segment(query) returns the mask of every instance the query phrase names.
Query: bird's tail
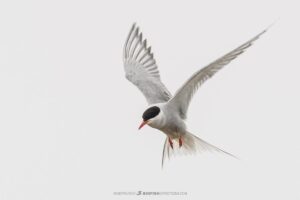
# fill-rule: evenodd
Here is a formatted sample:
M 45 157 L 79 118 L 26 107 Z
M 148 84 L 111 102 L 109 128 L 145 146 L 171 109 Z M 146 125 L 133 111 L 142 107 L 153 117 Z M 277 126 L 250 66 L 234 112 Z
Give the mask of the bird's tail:
M 162 168 L 165 160 L 168 156 L 169 160 L 172 156 L 179 155 L 184 155 L 200 153 L 206 151 L 211 151 L 217 152 L 224 153 L 235 158 L 237 158 L 237 157 L 217 147 L 210 144 L 196 136 L 188 132 L 185 133 L 187 134 L 182 135 L 181 138 L 182 142 L 182 146 L 180 147 L 178 139 L 173 139 L 172 141 L 173 145 L 171 146 L 170 142 L 168 137 L 166 138 L 163 151 L 162 162 Z

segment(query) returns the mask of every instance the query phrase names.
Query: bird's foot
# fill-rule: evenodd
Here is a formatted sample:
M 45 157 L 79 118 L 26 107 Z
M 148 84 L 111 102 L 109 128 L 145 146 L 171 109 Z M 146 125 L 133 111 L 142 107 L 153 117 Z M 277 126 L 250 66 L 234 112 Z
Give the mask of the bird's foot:
M 170 137 L 169 136 L 168 140 L 171 147 L 173 150 L 173 143 Z
M 179 138 L 179 147 L 181 147 L 183 143 L 181 136 Z

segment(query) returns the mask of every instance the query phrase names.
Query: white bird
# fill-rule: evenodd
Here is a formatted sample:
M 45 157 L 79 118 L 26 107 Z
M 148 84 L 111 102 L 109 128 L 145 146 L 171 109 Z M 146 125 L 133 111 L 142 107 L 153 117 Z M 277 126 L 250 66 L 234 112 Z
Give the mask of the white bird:
M 140 129 L 146 124 L 165 133 L 167 137 L 166 138 L 163 150 L 162 165 L 163 166 L 165 158 L 180 153 L 193 153 L 205 151 L 205 150 L 222 152 L 232 156 L 234 156 L 206 142 L 188 131 L 185 122 L 187 115 L 189 104 L 194 94 L 201 85 L 208 79 L 252 45 L 254 41 L 258 39 L 266 30 L 263 31 L 250 40 L 201 69 L 194 73 L 177 91 L 173 97 L 161 81 L 157 65 L 150 47 L 148 47 L 146 39 L 144 39 L 140 30 L 135 24 L 133 24 L 125 43 L 123 57 L 126 78 L 131 82 L 138 87 L 145 97 L 149 105 L 142 116 L 143 120 L 139 128 Z M 178 145 L 174 146 L 174 141 Z

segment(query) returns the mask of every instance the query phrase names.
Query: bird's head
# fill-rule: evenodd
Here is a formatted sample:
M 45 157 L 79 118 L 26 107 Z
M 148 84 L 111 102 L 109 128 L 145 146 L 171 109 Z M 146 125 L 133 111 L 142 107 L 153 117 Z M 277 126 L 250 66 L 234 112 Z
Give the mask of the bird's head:
M 140 130 L 144 125 L 149 124 L 151 124 L 155 119 L 160 114 L 161 110 L 158 106 L 153 106 L 151 107 L 150 107 L 146 110 L 145 111 L 142 116 L 143 120 L 140 126 L 139 127 Z

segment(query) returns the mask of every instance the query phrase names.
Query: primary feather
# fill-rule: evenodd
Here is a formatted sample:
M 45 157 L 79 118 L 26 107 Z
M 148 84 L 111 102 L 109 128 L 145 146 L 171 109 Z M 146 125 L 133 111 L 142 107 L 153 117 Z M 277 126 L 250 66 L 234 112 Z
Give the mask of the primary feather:
M 126 41 L 124 48 L 123 59 L 126 78 L 131 82 L 138 87 L 145 97 L 148 103 L 148 104 L 152 104 L 166 102 L 171 98 L 171 94 L 164 85 L 161 81 L 157 65 L 150 47 L 147 46 L 147 41 L 143 38 L 142 34 L 137 26 L 133 24 Z
M 246 49 L 252 45 L 254 41 L 258 39 L 262 34 L 266 32 L 266 29 L 259 34 L 245 43 L 218 59 L 213 62 L 195 73 L 185 82 L 181 88 L 177 90 L 177 91 L 173 97 L 168 103 L 168 105 L 174 109 L 176 109 L 180 116 L 184 119 L 186 118 L 188 107 L 193 96 L 197 90 L 206 80 L 210 78 L 217 72 L 233 60 L 239 55 L 243 53 Z

